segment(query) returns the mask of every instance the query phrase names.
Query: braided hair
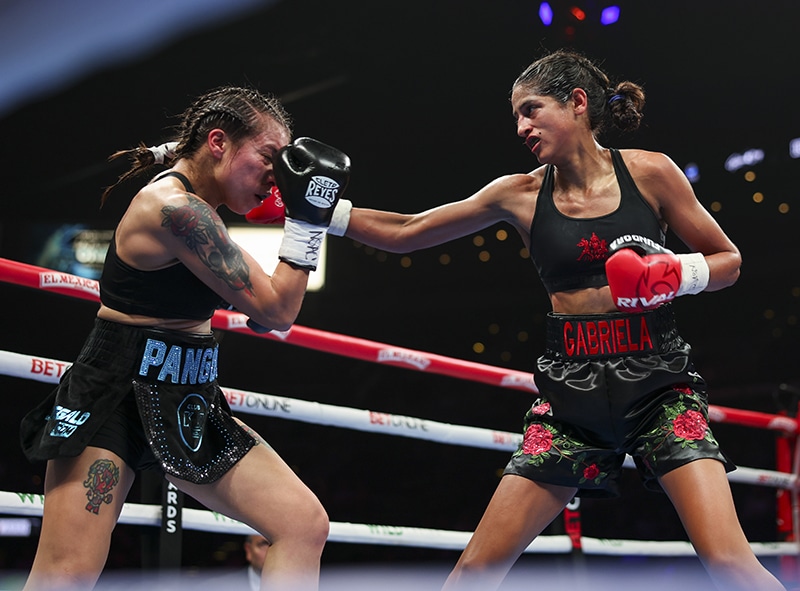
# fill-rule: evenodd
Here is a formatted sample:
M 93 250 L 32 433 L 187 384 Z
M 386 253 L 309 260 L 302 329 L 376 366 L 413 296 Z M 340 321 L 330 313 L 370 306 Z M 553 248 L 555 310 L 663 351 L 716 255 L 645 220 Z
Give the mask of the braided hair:
M 182 114 L 177 128 L 177 139 L 158 146 L 149 147 L 142 142 L 134 148 L 117 151 L 109 156 L 109 162 L 127 156 L 131 161 L 131 169 L 120 175 L 115 183 L 104 190 L 101 199 L 102 206 L 112 190 L 124 181 L 140 175 L 156 164 L 168 164 L 182 157 L 191 157 L 200 149 L 210 131 L 217 128 L 223 129 L 235 142 L 260 132 L 263 115 L 269 116 L 288 131 L 291 136 L 292 129 L 291 117 L 277 98 L 250 88 L 230 86 L 224 86 L 212 90 L 196 98 Z

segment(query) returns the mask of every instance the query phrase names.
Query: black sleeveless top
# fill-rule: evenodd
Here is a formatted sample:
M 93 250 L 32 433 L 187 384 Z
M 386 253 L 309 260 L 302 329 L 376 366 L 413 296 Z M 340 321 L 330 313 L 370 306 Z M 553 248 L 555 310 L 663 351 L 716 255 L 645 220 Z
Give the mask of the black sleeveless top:
M 534 217 L 530 232 L 531 256 L 546 290 L 550 293 L 607 285 L 605 262 L 608 257 L 608 247 L 613 240 L 624 234 L 638 234 L 663 245 L 665 241 L 665 235 L 656 214 L 641 194 L 617 150 L 611 149 L 611 156 L 621 194 L 620 203 L 617 209 L 609 214 L 593 218 L 575 218 L 567 216 L 558 211 L 553 201 L 554 169 L 553 165 L 547 165 L 538 198 Z
M 148 316 L 158 318 L 201 320 L 208 320 L 223 302 L 222 298 L 207 286 L 181 262 L 162 269 L 151 271 L 145 271 L 133 268 L 118 257 L 115 244 L 115 236 L 112 236 L 99 284 L 101 302 L 108 307 L 124 313 Z M 178 178 L 183 184 L 187 192 L 195 192 L 186 177 L 174 171 L 165 171 L 153 180 L 169 175 Z

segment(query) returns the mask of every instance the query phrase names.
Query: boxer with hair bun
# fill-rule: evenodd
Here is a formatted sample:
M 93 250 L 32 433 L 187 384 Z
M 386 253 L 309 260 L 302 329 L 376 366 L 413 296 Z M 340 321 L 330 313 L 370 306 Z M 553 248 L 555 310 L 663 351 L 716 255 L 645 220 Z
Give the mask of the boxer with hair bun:
M 501 222 L 512 225 L 529 251 L 553 306 L 546 321 L 546 345 L 534 371 L 540 394 L 525 417 L 523 442 L 513 455 L 480 523 L 445 585 L 447 589 L 495 590 L 517 558 L 575 496 L 614 496 L 626 454 L 632 455 L 646 487 L 665 492 L 672 502 L 702 563 L 720 590 L 781 590 L 784 586 L 756 559 L 739 524 L 726 473 L 735 467 L 720 449 L 709 427 L 706 385 L 691 361 L 689 345 L 679 335 L 670 301 L 676 297 L 723 289 L 738 280 L 741 253 L 699 201 L 683 172 L 665 154 L 637 149 L 615 149 L 600 145 L 598 137 L 606 123 L 631 132 L 639 126 L 646 97 L 641 86 L 628 80 L 615 83 L 589 59 L 571 51 L 556 51 L 532 63 L 514 82 L 509 100 L 518 135 L 541 166 L 530 172 L 499 177 L 466 199 L 440 205 L 414 215 L 359 208 L 340 200 L 329 231 L 390 252 L 410 252 L 462 237 Z M 668 229 L 688 247 L 689 254 L 674 254 L 663 247 Z

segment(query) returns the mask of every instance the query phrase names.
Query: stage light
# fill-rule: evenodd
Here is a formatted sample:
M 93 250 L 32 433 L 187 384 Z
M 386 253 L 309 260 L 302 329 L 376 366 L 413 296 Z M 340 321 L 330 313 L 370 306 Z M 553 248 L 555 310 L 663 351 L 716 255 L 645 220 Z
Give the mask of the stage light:
M 575 19 L 579 21 L 584 21 L 586 17 L 586 13 L 580 8 L 576 6 L 572 6 L 570 9 L 570 12 Z
M 697 182 L 700 178 L 699 167 L 696 163 L 688 163 L 684 169 L 684 173 L 689 181 L 693 183 Z
M 735 153 L 731 154 L 725 161 L 725 169 L 731 173 L 744 167 L 755 165 L 763 161 L 765 155 L 763 150 L 759 149 L 750 149 L 741 154 Z
M 538 8 L 538 16 L 542 24 L 547 27 L 554 26 L 562 31 L 568 38 L 572 38 L 581 28 L 586 28 L 589 35 L 595 34 L 600 25 L 604 27 L 617 23 L 621 16 L 621 7 L 613 3 L 602 8 L 595 2 L 573 0 L 570 4 L 546 2 L 540 2 Z
M 800 158 L 800 138 L 795 138 L 789 141 L 789 154 L 791 158 Z
M 620 10 L 619 6 L 612 5 L 603 9 L 601 15 L 600 21 L 602 25 L 607 26 L 615 23 L 619 20 L 620 14 Z
M 539 9 L 539 17 L 542 22 L 545 26 L 551 26 L 553 19 L 553 11 L 551 7 L 548 2 L 541 2 Z

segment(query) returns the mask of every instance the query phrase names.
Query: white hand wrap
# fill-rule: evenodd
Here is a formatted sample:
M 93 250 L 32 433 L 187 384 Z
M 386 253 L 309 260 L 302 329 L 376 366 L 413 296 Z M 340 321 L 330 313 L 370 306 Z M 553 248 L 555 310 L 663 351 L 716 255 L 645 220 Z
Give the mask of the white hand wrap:
M 340 199 L 336 204 L 328 230 L 328 233 L 337 236 L 344 236 L 348 227 L 350 218 L 350 214 L 353 206 L 351 201 L 344 199 Z
M 169 142 L 156 146 L 148 147 L 148 149 L 153 155 L 156 164 L 163 164 L 165 161 L 174 159 L 176 155 L 174 151 L 178 146 L 178 142 Z
M 681 263 L 681 284 L 676 295 L 678 296 L 687 295 L 693 295 L 701 292 L 707 287 L 710 277 L 709 267 L 702 253 L 693 253 L 689 254 L 680 254 L 676 255 Z
M 284 235 L 278 253 L 280 259 L 300 267 L 315 270 L 320 256 L 320 251 L 327 229 L 326 227 L 317 225 L 287 217 L 284 224 Z

